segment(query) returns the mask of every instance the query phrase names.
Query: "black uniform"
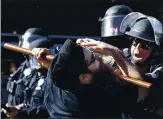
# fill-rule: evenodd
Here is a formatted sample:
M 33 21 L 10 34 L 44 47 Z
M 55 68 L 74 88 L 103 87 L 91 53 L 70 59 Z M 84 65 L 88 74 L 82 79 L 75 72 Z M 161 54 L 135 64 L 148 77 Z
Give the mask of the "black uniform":
M 45 84 L 44 82 L 46 76 L 46 72 L 48 71 L 41 72 L 41 74 L 39 77 L 38 72 L 36 69 L 29 68 L 23 69 L 26 62 L 24 62 L 18 70 L 19 72 L 21 68 L 23 72 L 19 75 L 21 77 L 18 77 L 18 72 L 13 76 L 9 78 L 8 84 L 8 88 L 7 88 L 9 93 L 8 98 L 8 105 L 10 106 L 14 106 L 23 103 L 26 105 L 20 110 L 20 113 L 16 116 L 20 118 L 26 117 L 24 118 L 31 117 L 47 117 L 49 116 L 47 112 L 45 107 L 43 105 L 43 96 Z M 17 79 L 19 80 L 16 80 Z
M 23 90 L 25 89 L 25 85 L 23 84 L 22 84 L 24 76 L 23 72 L 25 72 L 23 71 L 29 67 L 28 61 L 27 60 L 23 62 L 16 71 L 9 76 L 7 85 L 8 97 L 8 102 L 7 102 L 9 106 L 13 106 L 17 105 L 21 103 L 23 103 L 24 97 Z
M 77 117 L 80 115 L 79 112 L 79 98 L 82 93 L 81 88 L 81 86 L 79 82 L 79 74 L 81 74 L 84 69 L 84 55 L 82 51 L 82 48 L 77 46 L 72 41 L 68 40 L 67 40 L 62 47 L 59 52 L 55 57 L 52 62 L 50 68 L 48 72 L 48 75 L 46 80 L 45 95 L 44 97 L 45 101 L 44 103 L 52 119 L 53 118 L 62 118 Z
M 37 59 L 32 56 L 25 55 L 26 61 L 23 62 L 16 72 L 13 73 L 9 78 L 7 89 L 9 93 L 8 100 L 8 104 L 9 106 L 13 106 L 18 105 L 23 103 L 24 105 L 20 111 L 22 111 L 16 116 L 20 118 L 26 117 L 24 118 L 31 117 L 38 117 L 40 118 L 49 117 L 49 116 L 44 105 L 43 104 L 43 99 L 45 83 L 45 78 L 47 74 L 47 70 L 46 70 L 41 66 L 38 65 L 38 63 Z M 53 46 L 52 42 L 51 44 L 51 39 L 49 39 L 42 29 L 38 28 L 29 28 L 20 39 L 19 46 L 31 50 L 36 47 L 45 48 L 49 48 Z

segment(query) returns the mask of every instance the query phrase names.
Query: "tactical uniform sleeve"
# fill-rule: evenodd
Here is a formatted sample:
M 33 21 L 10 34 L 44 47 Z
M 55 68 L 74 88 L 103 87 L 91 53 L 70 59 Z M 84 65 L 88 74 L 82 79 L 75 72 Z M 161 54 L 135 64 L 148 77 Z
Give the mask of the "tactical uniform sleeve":
M 44 103 L 49 113 L 52 118 L 71 117 L 78 114 L 78 101 L 76 95 L 75 95 L 80 88 L 79 84 L 79 74 L 82 72 L 84 63 L 84 55 L 80 46 L 79 48 L 76 44 L 69 40 L 67 40 L 62 47 L 59 52 L 55 57 L 52 62 L 49 68 L 46 81 L 45 94 L 44 99 Z
M 161 80 L 162 75 L 163 71 L 163 65 L 161 64 L 158 65 L 154 67 L 152 67 L 150 72 L 145 74 L 145 79 L 144 77 L 145 80 L 154 84 L 157 82 L 159 81 L 157 80 Z
M 146 109 L 147 107 L 150 111 L 151 109 L 154 110 L 154 108 L 157 108 L 161 106 L 162 100 L 161 101 L 162 97 L 161 98 L 162 94 L 162 88 L 163 84 L 162 86 L 163 70 L 163 66 L 161 63 L 160 65 L 156 65 L 158 66 L 152 68 L 150 73 L 146 73 L 146 75 L 144 79 L 149 82 L 152 83 L 152 86 L 150 87 L 148 96 L 145 101 Z
M 54 84 L 59 87 L 65 89 L 71 89 L 79 84 L 79 74 L 83 71 L 84 65 L 84 55 L 82 51 L 82 48 L 76 45 L 76 44 L 69 40 L 67 40 L 62 47 L 57 55 L 57 56 L 52 63 L 49 70 L 49 74 Z

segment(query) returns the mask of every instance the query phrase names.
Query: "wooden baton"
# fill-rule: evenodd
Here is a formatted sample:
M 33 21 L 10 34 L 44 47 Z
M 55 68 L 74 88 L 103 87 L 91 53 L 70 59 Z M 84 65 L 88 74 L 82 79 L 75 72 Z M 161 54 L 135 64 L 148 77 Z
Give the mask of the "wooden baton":
M 29 49 L 23 48 L 20 47 L 12 44 L 6 43 L 4 43 L 3 47 L 10 50 L 18 52 L 29 55 L 33 56 L 32 50 L 31 52 Z M 45 57 L 46 59 L 51 61 L 54 57 L 55 56 L 50 55 L 46 55 Z

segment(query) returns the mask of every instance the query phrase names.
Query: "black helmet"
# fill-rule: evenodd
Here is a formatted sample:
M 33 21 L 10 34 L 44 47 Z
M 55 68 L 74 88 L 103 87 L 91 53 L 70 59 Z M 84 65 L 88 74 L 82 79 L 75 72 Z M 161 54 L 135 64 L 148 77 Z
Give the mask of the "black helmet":
M 163 29 L 162 25 L 156 18 L 149 16 L 143 14 L 138 12 L 134 12 L 129 14 L 123 19 L 123 20 L 121 24 L 120 29 L 121 32 L 126 34 L 126 35 L 141 39 L 147 41 L 151 42 L 156 43 L 157 46 L 161 46 L 162 43 Z
M 106 12 L 104 18 L 103 17 L 100 21 L 102 22 L 101 31 L 101 37 L 107 37 L 118 36 L 123 35 L 119 30 L 121 22 L 126 15 L 132 12 L 133 12 L 131 8 L 125 5 L 117 5 L 110 7 Z

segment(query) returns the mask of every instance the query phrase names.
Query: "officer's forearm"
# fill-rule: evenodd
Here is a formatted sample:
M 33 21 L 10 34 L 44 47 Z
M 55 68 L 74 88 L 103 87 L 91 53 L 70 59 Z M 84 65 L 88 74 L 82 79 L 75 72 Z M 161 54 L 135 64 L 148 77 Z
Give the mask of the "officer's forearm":
M 116 62 L 117 65 L 123 74 L 123 75 L 134 78 L 143 80 L 143 76 L 137 67 L 123 55 L 122 51 L 121 51 L 117 48 L 115 48 L 111 53 Z M 149 92 L 148 88 L 139 87 L 138 89 L 138 93 L 137 102 L 138 102 L 144 99 L 148 96 L 148 90 Z
M 116 63 L 119 68 L 124 76 L 126 76 L 139 79 L 143 79 L 141 75 L 141 74 L 136 66 L 124 56 L 121 50 L 115 47 L 110 51 L 108 52 L 111 53 L 111 54 L 115 60 Z

